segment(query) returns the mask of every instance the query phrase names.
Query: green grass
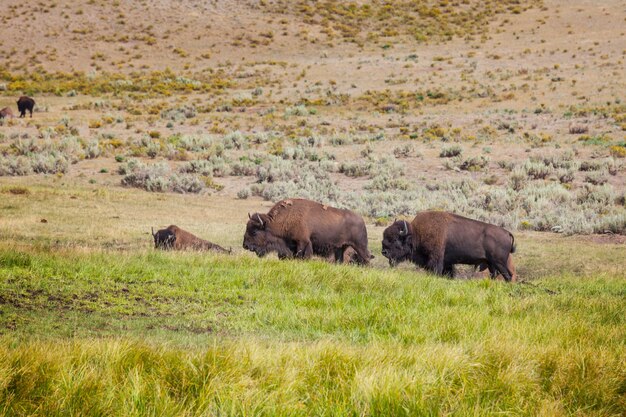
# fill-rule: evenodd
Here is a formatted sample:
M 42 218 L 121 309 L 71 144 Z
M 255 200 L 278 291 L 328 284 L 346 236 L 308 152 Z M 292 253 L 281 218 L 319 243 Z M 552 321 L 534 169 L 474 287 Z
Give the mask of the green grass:
M 622 415 L 626 409 L 626 284 L 622 268 L 598 262 L 589 274 L 551 268 L 548 258 L 526 258 L 542 266 L 519 265 L 521 270 L 550 271 L 529 284 L 510 285 L 490 280 L 448 280 L 405 269 L 395 270 L 338 266 L 319 261 L 304 262 L 186 253 L 168 253 L 134 250 L 126 252 L 71 248 L 65 250 L 6 245 L 0 247 L 0 409 L 4 415 L 525 415 Z

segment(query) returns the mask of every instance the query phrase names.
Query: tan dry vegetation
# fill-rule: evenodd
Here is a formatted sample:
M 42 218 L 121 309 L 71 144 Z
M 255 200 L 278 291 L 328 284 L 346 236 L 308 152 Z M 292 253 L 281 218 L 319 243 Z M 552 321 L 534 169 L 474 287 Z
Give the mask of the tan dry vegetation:
M 10 1 L 0 12 L 3 61 L 7 62 L 0 82 L 6 90 L 0 101 L 0 107 L 14 105 L 15 95 L 31 90 L 39 105 L 34 119 L 6 121 L 1 129 L 4 153 L 15 138 L 50 138 L 57 141 L 70 133 L 86 143 L 97 138 L 103 151 L 98 159 L 80 160 L 63 175 L 109 187 L 120 183 L 114 156 L 146 158 L 145 151 L 129 143 L 149 136 L 163 145 L 177 135 L 190 135 L 273 132 L 281 139 L 249 148 L 260 153 L 290 146 L 292 138 L 323 137 L 320 153 L 330 152 L 339 164 L 361 158 L 364 151 L 373 156 L 389 154 L 394 149 L 411 143 L 415 152 L 400 160 L 408 182 L 427 185 L 442 180 L 485 182 L 508 188 L 508 165 L 573 151 L 575 161 L 592 161 L 613 155 L 618 163 L 611 175 L 576 173 L 566 185 L 576 191 L 588 181 L 604 181 L 621 196 L 626 185 L 621 156 L 624 140 L 624 71 L 623 1 L 594 2 L 468 2 L 417 2 L 367 3 L 257 2 L 109 2 L 91 0 L 78 2 L 40 1 L 34 8 Z M 222 189 L 212 194 L 228 200 L 253 182 L 252 178 L 227 176 L 213 179 Z M 330 174 L 341 190 L 363 189 L 367 178 Z M 451 142 L 460 145 L 462 161 L 452 162 L 439 158 L 440 150 Z M 342 146 L 328 146 L 332 137 L 384 137 L 383 141 L 349 143 Z M 466 159 L 488 157 L 487 167 L 479 171 L 457 169 Z M 192 117 L 171 120 L 162 113 L 185 105 L 194 108 Z M 167 162 L 175 168 L 181 160 L 205 157 L 193 152 L 179 152 Z M 427 39 L 416 39 L 411 33 L 417 27 L 431 32 Z M 292 112 L 303 104 L 315 114 Z M 229 152 L 232 158 L 247 156 L 247 150 Z M 585 135 L 572 134 L 572 126 L 580 126 Z M 353 26 L 351 36 L 340 34 Z

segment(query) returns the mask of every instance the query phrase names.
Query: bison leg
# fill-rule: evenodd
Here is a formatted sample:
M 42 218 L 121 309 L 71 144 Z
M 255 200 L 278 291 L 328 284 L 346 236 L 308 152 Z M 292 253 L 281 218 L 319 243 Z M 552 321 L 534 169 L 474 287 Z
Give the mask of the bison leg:
M 306 240 L 308 241 L 301 241 L 297 242 L 297 248 L 296 257 L 299 257 L 305 259 L 309 259 L 311 258 L 313 254 L 313 250 L 311 240 Z
M 443 269 L 442 274 L 451 278 L 454 278 L 455 274 L 455 269 L 454 264 L 446 264 Z
M 369 251 L 365 248 L 358 247 L 354 247 L 354 251 L 356 252 L 356 256 L 355 258 L 356 262 L 360 265 L 369 265 L 369 262 L 372 257 Z
M 500 273 L 499 271 L 493 264 L 489 263 L 487 265 L 486 263 L 486 268 L 488 268 L 490 274 L 490 278 L 493 279 L 500 279 L 500 280 L 502 279 L 497 277 L 501 274 Z
M 510 282 L 512 279 L 512 275 L 508 268 L 507 269 L 507 265 L 500 262 L 495 263 L 495 267 L 500 273 L 504 277 L 505 281 Z
M 489 276 L 492 280 L 494 277 L 495 270 L 491 267 L 489 263 L 485 261 L 475 265 L 474 270 L 474 274 L 476 277 L 476 272 L 477 270 L 479 274 L 478 277 L 485 278 L 483 277 Z M 483 274 L 484 270 L 489 270 L 489 275 Z
M 342 247 L 338 248 L 337 247 L 334 251 L 334 262 L 337 263 L 344 263 L 344 255 L 345 249 Z
M 511 277 L 511 282 L 516 282 L 517 280 L 517 276 L 516 271 L 514 265 L 512 261 L 512 257 L 509 253 L 509 255 L 507 259 L 507 268 L 510 273 Z
M 497 269 L 491 264 L 487 264 L 487 268 L 489 269 L 490 277 L 492 279 L 496 279 L 496 278 L 498 275 L 499 274 Z
M 443 275 L 444 271 L 444 266 L 443 257 L 439 257 L 431 255 L 428 259 L 426 263 L 426 269 L 438 275 Z

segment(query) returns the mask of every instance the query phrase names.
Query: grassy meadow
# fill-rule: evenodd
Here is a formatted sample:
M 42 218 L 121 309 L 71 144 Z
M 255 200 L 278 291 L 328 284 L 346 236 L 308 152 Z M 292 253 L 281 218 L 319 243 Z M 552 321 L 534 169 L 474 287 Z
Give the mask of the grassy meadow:
M 186 195 L 161 194 L 113 188 L 99 193 L 97 187 L 81 187 L 71 182 L 51 187 L 58 178 L 39 179 L 33 186 L 17 186 L 21 178 L 2 188 L 3 212 L 12 214 L 0 220 L 0 275 L 0 401 L 3 415 L 543 415 L 622 415 L 626 405 L 626 338 L 624 245 L 594 237 L 585 238 L 533 232 L 517 233 L 518 249 L 515 259 L 522 282 L 514 285 L 486 279 L 446 279 L 419 272 L 407 264 L 389 270 L 379 252 L 382 227 L 370 226 L 370 246 L 376 256 L 373 267 L 338 266 L 317 259 L 309 262 L 257 258 L 240 249 L 247 208 L 243 206 L 226 216 L 221 203 L 212 205 Z M 234 247 L 236 256 L 153 251 L 148 226 L 176 207 L 181 211 L 169 218 L 187 220 L 186 227 L 210 238 Z M 258 206 L 261 200 L 245 200 Z
M 620 415 L 625 408 L 626 350 L 624 270 L 604 269 L 599 261 L 589 276 L 569 270 L 556 271 L 526 284 L 511 285 L 491 280 L 449 280 L 410 271 L 332 265 L 319 260 L 310 262 L 262 260 L 243 255 L 232 257 L 192 253 L 178 254 L 142 250 L 129 252 L 34 249 L 4 245 L 0 248 L 2 297 L 0 353 L 2 407 L 5 415 L 439 415 Z M 581 248 L 564 245 L 568 250 Z
M 36 100 L 33 118 L 0 118 L 0 416 L 148 416 L 626 416 L 626 80 L 623 0 L 463 0 L 309 1 L 275 0 L 165 1 L 41 0 L 35 4 L 6 0 L 0 8 L 0 108 L 9 107 L 17 116 L 16 99 L 25 93 Z M 411 220 L 417 210 L 445 210 L 505 227 L 515 235 L 518 283 L 509 285 L 462 266 L 455 280 L 432 276 L 406 263 L 391 270 L 381 252 L 381 233 L 395 218 Z M 277 200 L 300 197 L 355 211 L 365 218 L 373 261 L 368 267 L 259 258 L 241 248 L 248 213 L 267 212 Z M 233 250 L 233 255 L 155 252 L 150 232 L 172 224 Z

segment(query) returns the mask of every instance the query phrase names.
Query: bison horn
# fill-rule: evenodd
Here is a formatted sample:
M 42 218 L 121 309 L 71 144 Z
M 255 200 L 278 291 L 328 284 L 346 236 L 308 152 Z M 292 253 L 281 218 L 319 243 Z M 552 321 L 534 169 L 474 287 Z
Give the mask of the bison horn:
M 264 223 L 261 218 L 259 214 L 257 212 L 257 217 L 261 225 L 262 228 L 264 225 Z
M 252 219 L 252 217 L 248 211 L 248 215 L 249 219 Z
M 405 230 L 401 231 L 401 235 L 408 235 L 408 226 L 406 221 L 403 221 L 404 229 Z
M 151 232 L 153 237 L 155 236 L 154 230 L 152 226 L 151 228 Z

